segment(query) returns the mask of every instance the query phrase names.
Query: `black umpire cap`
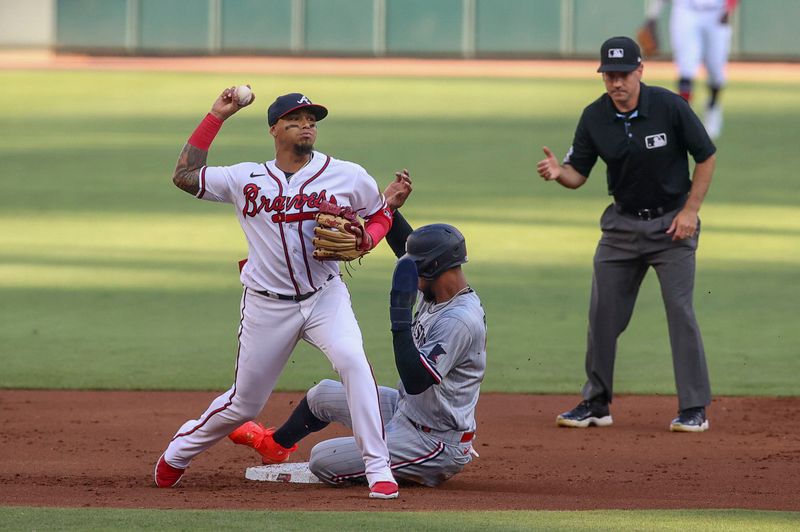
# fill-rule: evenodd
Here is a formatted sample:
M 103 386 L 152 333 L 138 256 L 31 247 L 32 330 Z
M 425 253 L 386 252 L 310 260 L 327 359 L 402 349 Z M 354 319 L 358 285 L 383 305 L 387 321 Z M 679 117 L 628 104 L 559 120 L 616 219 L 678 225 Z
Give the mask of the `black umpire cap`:
M 601 47 L 600 57 L 601 63 L 597 72 L 630 72 L 636 69 L 642 63 L 641 53 L 638 45 L 633 39 L 623 36 L 617 36 L 609 39 L 604 42 Z
M 269 106 L 267 113 L 269 127 L 275 125 L 279 119 L 295 110 L 302 109 L 308 109 L 315 117 L 318 121 L 323 119 L 328 115 L 328 111 L 323 105 L 314 104 L 304 95 L 300 93 L 292 93 L 280 96 Z

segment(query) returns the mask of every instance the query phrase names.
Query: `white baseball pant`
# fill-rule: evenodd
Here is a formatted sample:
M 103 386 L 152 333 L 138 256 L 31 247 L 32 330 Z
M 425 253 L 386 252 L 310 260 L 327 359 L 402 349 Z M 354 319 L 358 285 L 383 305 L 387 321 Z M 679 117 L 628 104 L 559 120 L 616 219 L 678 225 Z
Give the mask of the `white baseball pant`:
M 328 358 L 344 383 L 356 443 L 361 452 L 369 485 L 382 481 L 395 481 L 389 466 L 389 458 L 380 411 L 378 388 L 363 348 L 362 336 L 352 309 L 349 292 L 340 277 L 334 277 L 313 296 L 300 302 L 271 299 L 245 287 L 241 302 L 241 318 L 235 380 L 232 387 L 214 400 L 200 418 L 183 423 L 165 451 L 165 460 L 174 467 L 186 468 L 193 458 L 226 436 L 241 424 L 254 418 L 260 414 L 296 344 L 301 338 L 320 349 Z
M 670 25 L 671 43 L 674 59 L 678 69 L 680 78 L 694 79 L 701 62 L 706 66 L 709 86 L 721 88 L 727 79 L 725 70 L 729 54 L 731 38 L 731 25 L 719 23 L 724 12 L 716 9 L 703 10 L 693 9 L 676 2 L 672 7 Z

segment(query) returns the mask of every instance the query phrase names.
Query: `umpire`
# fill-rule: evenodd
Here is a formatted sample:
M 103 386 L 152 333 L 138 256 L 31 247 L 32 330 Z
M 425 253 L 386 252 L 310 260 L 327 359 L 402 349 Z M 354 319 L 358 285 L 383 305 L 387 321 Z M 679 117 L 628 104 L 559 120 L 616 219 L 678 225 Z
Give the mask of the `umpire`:
M 643 66 L 638 45 L 629 37 L 613 37 L 602 43 L 600 68 L 607 92 L 585 108 L 577 126 L 572 145 L 561 165 L 547 146 L 543 148 L 546 157 L 537 164 L 538 174 L 547 181 L 555 181 L 567 188 L 576 189 L 585 183 L 599 156 L 606 164 L 608 192 L 614 199 L 601 216 L 602 236 L 595 252 L 585 367 L 588 380 L 582 390 L 583 400 L 573 409 L 556 417 L 558 426 L 585 428 L 591 425 L 606 426 L 612 423 L 609 407 L 613 397 L 613 372 L 618 338 L 629 323 L 641 282 L 650 266 L 654 268 L 659 280 L 667 317 L 679 406 L 678 416 L 671 422 L 670 431 L 701 432 L 709 428 L 705 410 L 712 398 L 702 339 L 693 308 L 695 260 L 700 224 L 698 213 L 711 181 L 715 163 L 715 148 L 700 120 L 681 97 L 663 88 L 648 86 L 641 82 Z M 687 153 L 696 161 L 691 180 Z

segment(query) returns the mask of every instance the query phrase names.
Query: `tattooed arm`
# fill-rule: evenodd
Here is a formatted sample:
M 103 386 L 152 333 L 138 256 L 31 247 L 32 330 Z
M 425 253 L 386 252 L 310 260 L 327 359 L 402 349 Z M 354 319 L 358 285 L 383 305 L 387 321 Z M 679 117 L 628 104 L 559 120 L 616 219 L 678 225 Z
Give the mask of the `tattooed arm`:
M 255 99 L 255 94 L 246 105 L 239 105 L 236 95 L 236 86 L 225 89 L 215 101 L 209 114 L 198 127 L 183 148 L 179 156 L 172 178 L 174 184 L 179 188 L 193 195 L 197 194 L 199 190 L 199 176 L 201 168 L 206 165 L 209 146 L 224 121 L 244 106 L 252 104 Z
M 186 142 L 181 152 L 172 179 L 174 184 L 179 188 L 193 195 L 197 194 L 199 190 L 199 178 L 200 170 L 206 163 L 208 152 L 200 149 Z

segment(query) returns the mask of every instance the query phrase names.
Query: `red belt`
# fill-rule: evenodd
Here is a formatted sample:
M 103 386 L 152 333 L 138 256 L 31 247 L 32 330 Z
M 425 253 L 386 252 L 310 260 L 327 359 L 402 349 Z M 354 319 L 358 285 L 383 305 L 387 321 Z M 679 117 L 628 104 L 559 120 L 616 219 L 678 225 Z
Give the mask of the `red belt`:
M 460 442 L 465 443 L 470 442 L 474 438 L 475 432 L 471 431 L 472 432 L 464 432 L 461 437 Z M 426 426 L 421 425 L 414 423 L 418 429 L 422 431 L 427 433 L 434 432 L 446 432 L 444 431 L 436 431 Z

